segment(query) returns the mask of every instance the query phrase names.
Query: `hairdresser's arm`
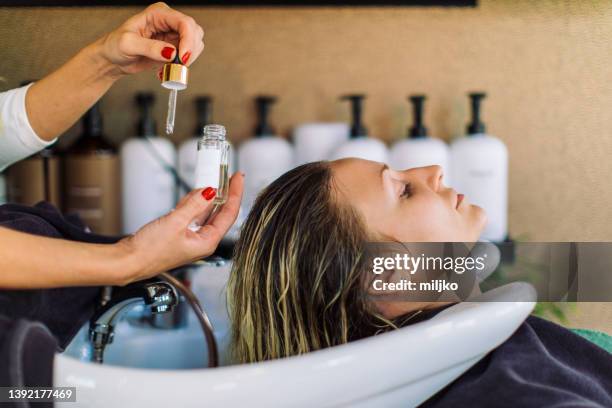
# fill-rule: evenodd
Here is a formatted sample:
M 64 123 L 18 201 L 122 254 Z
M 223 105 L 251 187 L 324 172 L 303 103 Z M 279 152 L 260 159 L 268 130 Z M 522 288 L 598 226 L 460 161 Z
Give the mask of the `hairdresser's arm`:
M 42 140 L 50 141 L 65 131 L 109 89 L 114 82 L 126 75 L 157 68 L 174 58 L 178 47 L 182 61 L 190 65 L 203 51 L 203 30 L 192 18 L 170 8 L 165 3 L 156 3 L 128 20 L 114 31 L 86 47 L 61 67 L 29 88 L 26 97 L 26 110 L 32 129 Z
M 243 186 L 243 177 L 238 172 L 231 180 L 228 201 L 211 221 L 196 233 L 187 228 L 193 219 L 201 217 L 212 210 L 212 200 L 204 198 L 201 190 L 195 190 L 183 199 L 174 211 L 148 224 L 131 237 L 122 240 L 115 244 L 89 244 L 32 235 L 0 227 L 0 288 L 13 288 L 22 289 L 98 285 L 124 285 L 134 281 L 151 277 L 165 271 L 212 254 L 220 241 L 236 219 L 239 210 Z

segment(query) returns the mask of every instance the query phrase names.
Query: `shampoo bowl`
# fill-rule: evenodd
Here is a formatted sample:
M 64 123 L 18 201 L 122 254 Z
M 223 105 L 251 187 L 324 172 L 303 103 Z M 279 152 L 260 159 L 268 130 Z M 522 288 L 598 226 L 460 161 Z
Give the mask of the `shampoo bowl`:
M 481 295 L 483 302 L 464 302 L 446 309 L 431 319 L 388 333 L 300 356 L 247 365 L 225 366 L 213 369 L 203 368 L 205 355 L 203 336 L 197 333 L 197 323 L 194 318 L 184 332 L 157 331 L 147 336 L 134 332 L 126 339 L 126 328 L 122 333 L 119 324 L 115 343 L 110 347 L 108 364 L 98 365 L 83 360 L 82 339 L 77 338 L 65 353 L 56 355 L 54 366 L 54 385 L 76 387 L 77 404 L 67 402 L 64 406 L 110 407 L 128 406 L 132 407 L 173 406 L 187 407 L 298 406 L 312 407 L 345 406 L 373 407 L 382 406 L 417 406 L 456 378 L 509 337 L 527 317 L 535 305 L 535 292 L 530 285 L 517 281 Z M 164 356 L 159 364 L 146 364 L 141 361 L 127 361 L 128 356 L 140 355 L 145 359 L 152 359 L 152 352 Z M 225 316 L 218 314 L 222 307 L 212 308 L 211 318 L 217 327 L 222 327 Z M 223 353 L 226 329 L 217 333 Z M 529 302 L 519 302 L 515 299 L 534 299 Z

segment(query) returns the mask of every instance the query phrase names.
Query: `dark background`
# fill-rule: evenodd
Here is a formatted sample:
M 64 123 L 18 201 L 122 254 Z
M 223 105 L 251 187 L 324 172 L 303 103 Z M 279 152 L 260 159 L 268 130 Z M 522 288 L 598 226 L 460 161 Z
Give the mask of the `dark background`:
M 319 0 L 182 0 L 178 1 L 172 1 L 172 6 L 418 6 L 442 6 L 465 7 L 475 7 L 477 4 L 477 0 L 389 0 L 375 1 L 359 0 L 341 1 Z M 38 7 L 61 6 L 133 6 L 140 5 L 145 6 L 151 4 L 153 1 L 139 0 L 92 0 L 88 1 L 80 0 L 0 0 L 0 6 L 34 6 Z

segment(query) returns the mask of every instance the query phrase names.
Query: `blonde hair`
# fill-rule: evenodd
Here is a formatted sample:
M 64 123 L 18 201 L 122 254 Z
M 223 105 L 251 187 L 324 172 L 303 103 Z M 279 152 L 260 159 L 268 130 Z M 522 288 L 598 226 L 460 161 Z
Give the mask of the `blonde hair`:
M 364 248 L 367 241 L 366 229 L 357 213 L 349 205 L 340 205 L 335 198 L 331 168 L 328 162 L 316 162 L 303 165 L 288 172 L 267 187 L 258 197 L 243 227 L 234 252 L 234 260 L 228 286 L 227 296 L 232 332 L 230 347 L 231 356 L 235 363 L 248 363 L 296 355 L 345 343 L 352 340 L 374 334 L 390 324 L 373 310 L 366 300 L 363 285 L 365 266 Z

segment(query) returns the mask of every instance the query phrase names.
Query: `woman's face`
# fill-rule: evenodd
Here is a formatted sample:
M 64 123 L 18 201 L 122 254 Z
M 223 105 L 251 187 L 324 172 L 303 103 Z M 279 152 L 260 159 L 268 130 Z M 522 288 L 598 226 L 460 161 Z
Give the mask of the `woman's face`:
M 468 203 L 468 197 L 460 198 L 456 191 L 444 185 L 441 166 L 432 166 L 403 170 L 394 170 L 381 163 L 358 159 L 342 159 L 331 163 L 335 188 L 339 198 L 342 202 L 346 201 L 360 212 L 370 232 L 383 241 L 390 240 L 402 242 L 473 242 L 477 240 L 486 222 L 486 216 L 482 208 Z

